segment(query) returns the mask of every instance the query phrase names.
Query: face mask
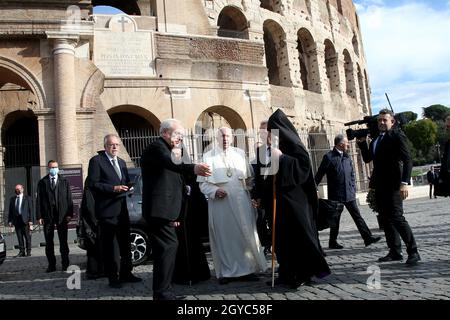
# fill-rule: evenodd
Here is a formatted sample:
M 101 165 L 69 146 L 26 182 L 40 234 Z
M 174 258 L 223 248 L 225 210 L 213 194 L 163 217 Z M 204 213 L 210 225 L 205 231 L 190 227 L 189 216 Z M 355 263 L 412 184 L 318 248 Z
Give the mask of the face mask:
M 59 170 L 58 168 L 50 168 L 49 171 L 50 175 L 54 177 L 55 176 L 58 174 Z

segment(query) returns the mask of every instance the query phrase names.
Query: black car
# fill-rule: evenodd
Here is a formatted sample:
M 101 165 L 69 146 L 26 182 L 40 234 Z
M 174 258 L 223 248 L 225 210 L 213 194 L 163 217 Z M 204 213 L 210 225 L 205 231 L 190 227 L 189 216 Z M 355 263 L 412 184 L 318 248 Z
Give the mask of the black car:
M 130 181 L 134 181 L 134 190 L 127 195 L 127 205 L 129 213 L 131 229 L 131 243 L 132 259 L 133 265 L 137 265 L 141 264 L 151 257 L 152 251 L 152 246 L 149 240 L 149 226 L 142 214 L 142 181 L 140 168 L 129 168 Z M 208 248 L 209 241 L 208 234 L 208 215 L 207 210 L 201 210 L 204 212 L 195 212 L 200 215 L 198 221 L 200 221 L 200 236 L 205 247 Z
M 4 237 L 0 231 L 0 266 L 3 263 L 6 257 L 6 241 Z

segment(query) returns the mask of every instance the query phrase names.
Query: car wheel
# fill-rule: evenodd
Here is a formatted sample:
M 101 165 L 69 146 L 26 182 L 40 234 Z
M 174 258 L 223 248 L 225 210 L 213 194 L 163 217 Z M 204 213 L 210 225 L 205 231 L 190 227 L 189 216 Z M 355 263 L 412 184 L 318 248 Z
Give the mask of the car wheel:
M 142 230 L 136 229 L 131 229 L 130 235 L 131 249 L 132 262 L 133 266 L 139 265 L 146 261 L 151 254 L 151 247 L 149 243 L 147 235 Z

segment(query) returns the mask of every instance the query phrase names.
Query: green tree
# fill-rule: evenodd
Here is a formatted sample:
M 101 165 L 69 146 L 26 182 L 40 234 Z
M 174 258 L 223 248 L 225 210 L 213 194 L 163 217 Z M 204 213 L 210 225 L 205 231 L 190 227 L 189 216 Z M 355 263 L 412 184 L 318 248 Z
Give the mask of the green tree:
M 434 148 L 437 142 L 438 128 L 437 124 L 429 119 L 421 119 L 423 120 L 415 121 L 411 122 L 404 126 L 404 130 L 414 149 L 410 151 L 412 151 L 413 161 L 415 165 L 420 164 L 424 162 L 433 162 L 433 152 L 432 148 Z
M 437 104 L 424 108 L 424 111 L 423 116 L 436 122 L 441 121 L 445 121 L 446 117 L 450 114 L 450 108 L 447 107 L 443 105 Z
M 417 120 L 418 116 L 417 114 L 411 111 L 405 111 L 407 112 L 402 112 L 402 114 L 406 123 L 409 123 Z

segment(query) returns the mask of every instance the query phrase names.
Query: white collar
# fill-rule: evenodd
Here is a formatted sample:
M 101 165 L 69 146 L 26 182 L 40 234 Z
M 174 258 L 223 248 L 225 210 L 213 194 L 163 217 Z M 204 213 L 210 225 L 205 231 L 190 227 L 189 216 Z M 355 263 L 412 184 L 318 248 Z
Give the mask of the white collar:
M 335 148 L 338 153 L 339 153 L 341 156 L 345 153 L 337 148 Z
M 117 161 L 117 157 L 118 159 L 117 155 L 116 157 L 111 157 L 106 151 L 105 154 L 108 158 L 111 163 L 111 160 L 113 160 Z

